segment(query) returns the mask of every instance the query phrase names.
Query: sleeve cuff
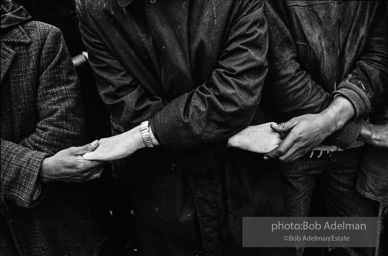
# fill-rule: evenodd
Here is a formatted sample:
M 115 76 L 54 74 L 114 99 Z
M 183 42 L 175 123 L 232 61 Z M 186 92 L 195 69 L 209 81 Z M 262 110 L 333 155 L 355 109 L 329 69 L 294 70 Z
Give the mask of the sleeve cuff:
M 37 167 L 33 168 L 39 170 L 36 172 L 34 172 L 34 176 L 33 181 L 34 179 L 33 185 L 30 192 L 28 193 L 31 195 L 30 200 L 30 205 L 26 208 L 32 208 L 39 204 L 41 202 L 42 194 L 42 185 L 39 178 L 41 170 L 42 163 L 46 157 L 50 156 L 49 155 L 40 151 L 37 155 L 36 162 L 36 166 Z
M 190 141 L 188 140 L 184 141 L 181 136 L 176 136 L 176 134 L 175 133 L 167 132 L 162 128 L 167 126 L 170 122 L 174 122 L 174 120 L 168 120 L 163 119 L 163 118 L 159 111 L 149 122 L 150 128 L 151 128 L 156 139 L 163 148 L 174 152 L 179 152 L 184 149 L 184 145 L 188 143 L 194 143 L 194 141 Z
M 333 96 L 335 97 L 340 95 L 346 98 L 350 101 L 353 106 L 355 110 L 355 119 L 356 119 L 361 116 L 367 115 L 370 111 L 371 109 L 371 105 L 369 100 L 365 92 L 356 85 L 352 83 L 347 81 L 342 81 L 339 86 L 337 90 L 333 92 Z
M 155 123 L 156 121 L 155 122 L 155 117 L 154 117 L 149 120 L 150 131 L 151 129 L 152 133 L 157 141 L 158 141 L 159 145 L 164 145 L 164 141 L 162 142 L 159 135 L 160 133 L 161 132 L 157 130 Z

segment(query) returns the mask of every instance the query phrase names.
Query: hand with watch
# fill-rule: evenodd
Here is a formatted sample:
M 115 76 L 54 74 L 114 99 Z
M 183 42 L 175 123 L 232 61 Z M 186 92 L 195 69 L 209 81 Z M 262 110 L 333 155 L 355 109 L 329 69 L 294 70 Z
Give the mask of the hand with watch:
M 100 139 L 98 148 L 95 151 L 84 154 L 83 158 L 87 160 L 111 161 L 123 158 L 129 156 L 138 150 L 145 147 L 153 147 L 159 145 L 150 128 L 148 121 L 144 121 L 142 124 L 128 131 L 121 134 L 105 138 Z

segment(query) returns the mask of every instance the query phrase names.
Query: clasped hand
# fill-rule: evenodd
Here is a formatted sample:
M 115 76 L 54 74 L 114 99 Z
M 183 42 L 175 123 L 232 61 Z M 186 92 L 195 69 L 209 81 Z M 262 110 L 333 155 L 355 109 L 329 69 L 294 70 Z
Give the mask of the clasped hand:
M 267 153 L 276 148 L 282 142 L 282 138 L 281 133 L 276 132 L 271 128 L 271 124 L 275 126 L 275 123 L 267 123 L 259 125 L 250 126 L 228 139 L 228 147 L 234 147 L 245 150 L 257 153 Z
M 308 114 L 296 117 L 284 123 L 278 124 L 271 124 L 271 128 L 276 132 L 286 134 L 286 136 L 281 144 L 275 149 L 264 156 L 265 159 L 274 159 L 276 158 L 284 162 L 287 162 L 295 160 L 301 157 L 318 146 L 336 129 L 333 125 L 324 115 L 316 114 Z
M 40 175 L 41 181 L 45 183 L 54 181 L 69 182 L 82 182 L 99 178 L 103 170 L 103 161 L 111 161 L 129 156 L 137 150 L 145 146 L 142 139 L 139 126 L 127 132 L 114 136 L 104 138 L 81 147 L 73 147 L 63 150 L 52 156 L 47 158 L 43 161 Z
M 103 163 L 98 161 L 90 161 L 83 158 L 82 155 L 88 152 L 92 152 L 99 146 L 98 141 L 95 141 L 91 143 L 80 147 L 73 147 L 65 149 L 61 151 L 50 157 L 45 158 L 42 163 L 40 174 L 40 179 L 43 183 L 54 182 L 83 182 L 99 178 L 101 176 L 103 169 Z

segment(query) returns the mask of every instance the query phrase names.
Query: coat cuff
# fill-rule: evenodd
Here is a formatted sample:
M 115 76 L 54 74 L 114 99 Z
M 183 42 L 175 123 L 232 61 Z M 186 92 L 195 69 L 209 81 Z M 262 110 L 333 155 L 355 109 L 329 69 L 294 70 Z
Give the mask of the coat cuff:
M 2 195 L 4 192 L 4 198 L 2 198 L 2 208 L 4 205 L 6 211 L 13 207 L 13 205 L 24 208 L 31 208 L 40 203 L 42 189 L 39 178 L 42 162 L 49 154 L 25 148 L 15 144 L 10 146 L 9 150 L 15 154 L 9 161 L 10 164 L 3 168 L 13 169 L 6 174 L 2 173 L 2 190 Z
M 43 160 L 48 157 L 48 153 L 39 152 L 35 151 L 33 157 L 28 161 L 29 167 L 27 168 L 29 172 L 25 172 L 21 178 L 24 181 L 20 181 L 19 188 L 15 190 L 21 196 L 20 201 L 21 201 L 20 206 L 27 208 L 33 208 L 41 202 L 42 195 L 41 197 L 42 191 L 42 185 L 39 180 L 40 173 Z M 22 194 L 26 196 L 26 198 L 23 198 Z
M 359 118 L 358 117 L 367 115 L 370 112 L 371 108 L 371 104 L 369 99 L 364 91 L 358 86 L 348 81 L 344 81 L 339 84 L 339 85 L 337 90 L 333 92 L 334 97 L 338 96 L 339 95 L 344 97 L 348 99 L 352 104 L 355 110 L 355 119 Z
M 171 144 L 170 145 L 170 140 L 169 140 L 164 132 L 163 128 L 162 130 L 163 125 L 161 120 L 160 115 L 156 114 L 154 117 L 149 120 L 149 125 L 153 133 L 153 134 L 160 145 L 164 148 L 170 150 L 174 150 L 175 147 Z M 178 138 L 170 138 L 170 139 L 179 141 L 178 140 Z

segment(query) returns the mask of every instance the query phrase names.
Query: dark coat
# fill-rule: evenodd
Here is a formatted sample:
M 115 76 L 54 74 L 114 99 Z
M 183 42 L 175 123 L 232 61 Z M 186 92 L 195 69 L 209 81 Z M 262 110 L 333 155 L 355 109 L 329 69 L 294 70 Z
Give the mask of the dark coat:
M 241 222 L 241 216 L 253 214 L 255 196 L 251 196 L 251 192 L 257 193 L 254 183 L 244 190 L 242 180 L 255 181 L 244 171 L 235 171 L 241 179 L 224 180 L 231 170 L 227 159 L 223 158 L 227 139 L 251 124 L 258 106 L 263 82 L 267 69 L 266 57 L 267 49 L 267 26 L 263 11 L 263 1 L 258 0 L 192 1 L 171 0 L 167 1 L 119 0 L 79 0 L 77 4 L 81 30 L 102 99 L 111 111 L 111 123 L 115 133 L 121 133 L 138 125 L 143 121 L 150 120 L 151 128 L 161 145 L 156 149 L 142 149 L 126 160 L 127 168 L 121 168 L 118 177 L 126 176 L 132 183 L 135 218 L 140 251 L 146 255 L 194 255 L 202 251 L 209 255 L 226 255 L 228 245 L 241 247 L 241 240 L 234 244 L 227 241 L 234 235 L 241 236 L 241 228 L 232 232 L 225 224 L 229 218 L 234 219 L 234 209 L 240 212 L 235 218 Z M 223 182 L 234 182 L 235 190 L 231 194 Z M 237 202 L 237 207 L 227 208 L 229 201 Z M 262 166 L 255 166 L 257 177 Z
M 264 101 L 268 103 L 269 108 L 277 119 L 283 121 L 296 116 L 309 113 L 318 113 L 328 106 L 335 95 L 340 95 L 348 99 L 354 107 L 356 112 L 356 117 L 365 118 L 382 99 L 383 84 L 388 82 L 388 48 L 387 19 L 386 10 L 383 1 L 319 1 L 297 0 L 266 0 L 266 14 L 269 25 L 270 46 L 268 55 L 269 65 L 268 82 L 265 86 Z M 344 148 L 352 144 L 358 136 L 360 131 L 362 122 L 357 121 L 349 124 L 348 129 L 336 133 L 328 143 L 335 144 Z
M 97 228 L 89 213 L 84 189 L 80 185 L 62 184 L 52 184 L 42 185 L 39 181 L 39 171 L 44 158 L 66 148 L 80 144 L 82 139 L 83 122 L 77 78 L 60 32 L 57 28 L 43 23 L 29 22 L 2 31 L 1 40 L 1 199 L 0 251 L 2 255 L 12 256 L 17 255 L 25 256 L 82 255 L 94 255 L 99 238 Z

